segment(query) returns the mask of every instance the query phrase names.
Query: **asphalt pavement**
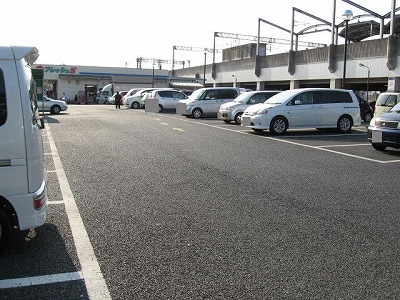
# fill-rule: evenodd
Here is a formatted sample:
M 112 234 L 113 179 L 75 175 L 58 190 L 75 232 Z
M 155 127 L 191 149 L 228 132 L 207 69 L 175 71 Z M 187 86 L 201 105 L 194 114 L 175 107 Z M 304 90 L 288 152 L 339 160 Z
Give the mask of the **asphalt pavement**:
M 339 134 L 334 131 L 322 132 L 313 129 L 289 131 L 285 136 L 274 136 L 268 133 L 258 134 L 237 125 L 224 123 L 215 118 L 193 119 L 171 113 L 153 113 L 105 105 L 71 105 L 65 113 L 45 116 L 47 128 L 43 131 L 48 183 L 49 206 L 46 224 L 34 230 L 20 233 L 6 251 L 0 255 L 0 299 L 400 299 L 400 268 L 399 264 L 400 230 L 398 219 L 400 209 L 398 185 L 400 150 L 375 151 L 366 140 L 365 124 L 356 128 L 349 134 Z

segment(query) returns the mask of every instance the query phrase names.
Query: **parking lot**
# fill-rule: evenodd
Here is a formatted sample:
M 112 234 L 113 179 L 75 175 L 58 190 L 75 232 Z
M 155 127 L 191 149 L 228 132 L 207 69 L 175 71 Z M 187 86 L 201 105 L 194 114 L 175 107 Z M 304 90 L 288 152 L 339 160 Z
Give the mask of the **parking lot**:
M 215 118 L 193 119 L 171 113 L 146 113 L 142 110 L 122 109 L 118 111 L 112 106 L 70 106 L 67 113 L 46 117 L 48 127 L 43 131 L 48 179 L 49 210 L 46 224 L 32 231 L 22 233 L 0 258 L 0 299 L 223 299 L 342 298 L 396 299 L 400 296 L 397 260 L 400 234 L 397 218 L 400 208 L 396 186 L 384 184 L 399 175 L 400 151 L 389 149 L 382 152 L 373 149 L 366 138 L 366 124 L 355 128 L 348 134 L 339 134 L 335 131 L 289 130 L 285 135 L 276 136 L 266 132 L 259 134 L 238 125 L 226 124 Z

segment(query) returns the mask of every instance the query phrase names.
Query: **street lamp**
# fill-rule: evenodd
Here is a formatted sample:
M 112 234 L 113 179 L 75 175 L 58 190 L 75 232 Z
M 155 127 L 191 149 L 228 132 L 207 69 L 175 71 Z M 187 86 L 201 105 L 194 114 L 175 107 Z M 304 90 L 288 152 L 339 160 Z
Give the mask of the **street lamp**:
M 351 10 L 347 10 L 343 13 L 342 18 L 345 22 L 345 36 L 344 53 L 343 64 L 344 62 L 343 69 L 342 88 L 345 88 L 346 72 L 346 67 L 347 49 L 347 40 L 348 22 L 353 18 L 353 14 Z
M 206 80 L 205 75 L 206 77 L 206 57 L 207 53 L 208 52 L 204 51 L 204 68 L 203 73 L 204 85 L 205 87 Z
M 155 75 L 154 70 L 155 64 L 153 60 L 153 63 L 152 68 L 153 66 L 152 73 L 152 86 L 154 89 L 155 79 Z
M 237 79 L 235 75 L 233 75 L 231 76 L 235 78 L 235 86 L 233 87 L 237 87 Z
M 367 73 L 367 91 L 366 89 L 367 97 L 367 101 L 369 101 L 369 89 L 370 73 L 370 68 L 367 66 L 361 63 L 359 63 L 360 68 L 361 67 L 363 67 L 367 68 L 368 72 Z

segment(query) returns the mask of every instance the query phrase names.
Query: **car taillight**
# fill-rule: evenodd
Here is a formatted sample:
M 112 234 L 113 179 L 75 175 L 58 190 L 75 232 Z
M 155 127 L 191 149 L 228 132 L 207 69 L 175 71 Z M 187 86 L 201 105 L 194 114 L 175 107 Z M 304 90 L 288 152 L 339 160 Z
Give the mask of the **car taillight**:
M 33 201 L 33 205 L 35 210 L 40 210 L 46 203 L 46 189 L 44 188 L 41 192 L 35 195 L 34 194 Z

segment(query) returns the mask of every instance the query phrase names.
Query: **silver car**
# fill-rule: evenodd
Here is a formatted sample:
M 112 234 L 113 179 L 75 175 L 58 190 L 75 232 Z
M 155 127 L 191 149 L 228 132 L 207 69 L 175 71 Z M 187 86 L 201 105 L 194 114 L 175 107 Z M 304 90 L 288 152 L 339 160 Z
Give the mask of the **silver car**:
M 49 112 L 52 114 L 58 114 L 62 111 L 68 110 L 68 106 L 65 101 L 52 99 L 44 95 L 43 96 L 43 100 L 37 100 L 37 104 L 40 112 L 41 111 Z
M 241 94 L 231 102 L 226 103 L 221 105 L 218 114 L 218 118 L 222 120 L 227 123 L 233 121 L 237 124 L 241 125 L 241 117 L 245 109 L 251 105 L 265 102 L 267 100 L 274 95 L 275 95 L 281 91 L 253 91 L 251 92 L 246 92 Z

